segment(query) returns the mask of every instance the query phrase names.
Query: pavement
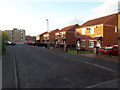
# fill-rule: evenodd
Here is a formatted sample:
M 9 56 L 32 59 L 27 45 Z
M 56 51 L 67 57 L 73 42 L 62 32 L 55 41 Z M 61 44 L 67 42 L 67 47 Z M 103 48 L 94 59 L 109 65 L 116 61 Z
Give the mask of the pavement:
M 7 52 L 3 57 L 2 59 L 3 63 L 3 88 L 16 88 L 14 87 L 21 88 L 118 88 L 118 83 L 119 79 L 118 74 L 118 67 L 119 63 L 110 61 L 106 61 L 98 58 L 92 58 L 80 55 L 71 54 L 53 49 L 48 49 L 35 46 L 21 45 L 17 45 L 15 46 L 8 46 L 7 48 Z M 17 77 L 16 75 L 17 72 Z

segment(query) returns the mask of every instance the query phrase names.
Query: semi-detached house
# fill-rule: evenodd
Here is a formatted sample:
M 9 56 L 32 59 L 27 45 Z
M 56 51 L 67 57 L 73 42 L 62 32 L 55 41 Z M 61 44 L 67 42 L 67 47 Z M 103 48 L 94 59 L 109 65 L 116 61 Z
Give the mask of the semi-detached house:
M 57 32 L 55 34 L 55 44 L 56 46 L 67 47 L 71 47 L 75 46 L 76 42 L 75 44 L 75 28 L 80 27 L 78 26 L 80 25 L 77 24 L 73 25 L 65 27 Z
M 117 45 L 118 43 L 118 13 L 116 13 L 114 14 L 102 17 L 96 19 L 90 20 L 85 23 L 77 28 L 75 34 L 77 43 L 78 41 L 80 45 L 80 49 L 86 49 L 84 50 L 94 51 L 92 50 L 96 47 L 101 47 L 113 45 Z

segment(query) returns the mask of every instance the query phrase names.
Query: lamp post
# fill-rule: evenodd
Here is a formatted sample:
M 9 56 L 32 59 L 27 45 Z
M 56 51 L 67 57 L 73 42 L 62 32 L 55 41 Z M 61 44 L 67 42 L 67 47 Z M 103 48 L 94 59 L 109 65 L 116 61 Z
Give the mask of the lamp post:
M 47 33 L 49 30 L 49 23 L 48 19 L 46 19 L 47 23 Z
M 46 19 L 47 23 L 47 32 L 49 32 L 49 23 L 48 19 Z M 47 41 L 47 47 L 49 50 L 49 41 Z

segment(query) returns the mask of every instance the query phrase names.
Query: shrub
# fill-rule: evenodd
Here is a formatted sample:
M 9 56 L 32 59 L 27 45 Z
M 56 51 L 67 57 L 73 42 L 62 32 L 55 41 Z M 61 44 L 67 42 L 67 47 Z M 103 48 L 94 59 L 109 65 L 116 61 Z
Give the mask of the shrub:
M 2 53 L 3 55 L 6 51 L 5 45 L 6 44 L 2 43 Z

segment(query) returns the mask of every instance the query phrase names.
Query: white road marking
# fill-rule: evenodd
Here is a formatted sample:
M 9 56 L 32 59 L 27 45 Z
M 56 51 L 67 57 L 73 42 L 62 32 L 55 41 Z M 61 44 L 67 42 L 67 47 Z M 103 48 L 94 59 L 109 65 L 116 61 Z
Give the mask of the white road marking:
M 119 80 L 120 79 L 116 79 L 112 80 L 100 83 L 93 85 L 87 87 L 85 88 L 90 88 L 101 85 L 109 83 L 115 81 Z
M 91 63 L 86 61 L 82 61 L 68 57 L 66 56 L 60 55 L 50 51 L 46 51 L 48 52 L 58 56 L 64 57 L 70 59 L 74 60 L 75 61 L 87 64 L 93 66 L 97 67 L 110 71 L 118 74 L 118 72 L 110 69 L 106 67 L 98 65 L 98 64 Z

